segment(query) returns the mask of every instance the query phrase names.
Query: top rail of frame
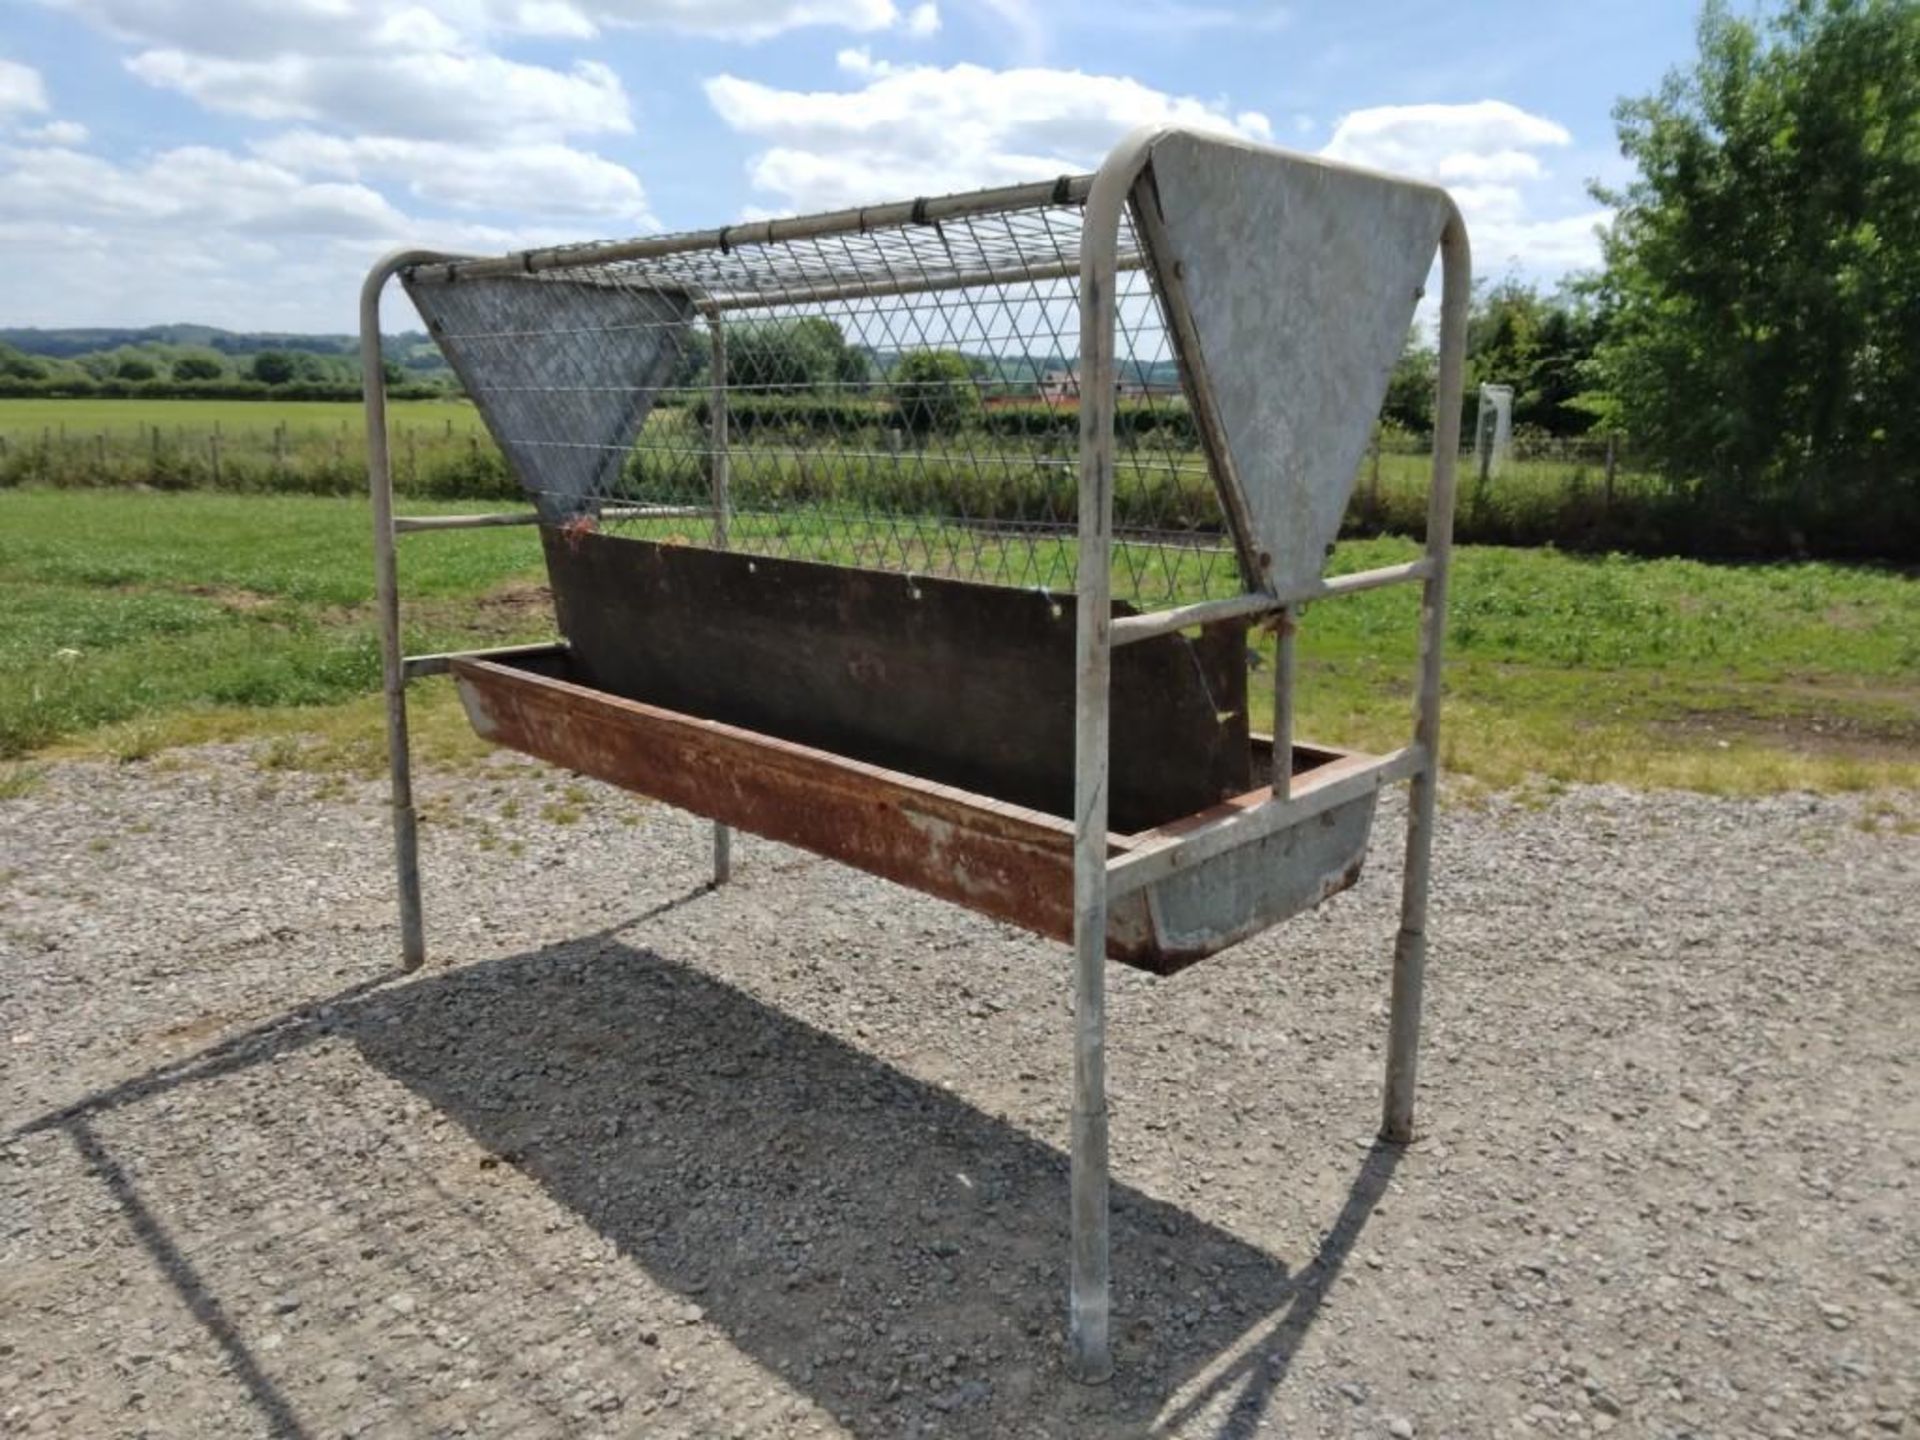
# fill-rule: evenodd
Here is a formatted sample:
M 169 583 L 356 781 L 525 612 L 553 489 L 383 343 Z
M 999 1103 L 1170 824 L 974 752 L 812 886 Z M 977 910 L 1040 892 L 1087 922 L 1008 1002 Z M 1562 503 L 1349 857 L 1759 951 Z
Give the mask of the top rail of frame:
M 499 256 L 420 263 L 407 268 L 409 283 L 437 283 L 489 276 L 539 273 L 647 260 L 670 255 L 809 239 L 1053 205 L 1082 205 L 1091 187 L 1093 175 L 1064 175 L 1057 179 L 808 215 L 749 222 L 695 232 L 526 250 Z

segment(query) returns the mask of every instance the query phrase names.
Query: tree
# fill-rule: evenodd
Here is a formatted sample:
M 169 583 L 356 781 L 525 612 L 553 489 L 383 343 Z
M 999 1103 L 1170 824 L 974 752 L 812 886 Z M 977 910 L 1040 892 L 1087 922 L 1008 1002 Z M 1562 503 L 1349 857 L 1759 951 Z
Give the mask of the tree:
M 1546 295 L 1518 279 L 1508 278 L 1474 297 L 1468 320 L 1466 384 L 1463 393 L 1463 424 L 1470 435 L 1481 382 L 1514 386 L 1514 422 L 1558 436 L 1582 433 L 1594 423 L 1591 411 L 1576 402 L 1588 383 L 1586 376 L 1597 334 L 1593 309 L 1577 291 Z M 1383 422 L 1423 436 L 1431 431 L 1438 357 L 1430 341 L 1416 327 L 1391 375 L 1381 413 Z
M 0 378 L 19 380 L 36 380 L 45 378 L 48 370 L 44 362 L 19 350 L 11 345 L 0 343 Z
M 1428 434 L 1432 428 L 1437 376 L 1437 353 L 1433 346 L 1423 342 L 1417 329 L 1409 334 L 1401 356 L 1390 377 L 1380 416 L 1384 423 L 1415 434 Z
M 180 356 L 172 364 L 170 374 L 175 381 L 193 381 L 218 380 L 224 373 L 224 367 L 220 359 L 213 354 L 193 353 Z
M 1593 310 L 1578 294 L 1565 292 L 1549 295 L 1517 278 L 1509 276 L 1475 299 L 1468 323 L 1467 411 L 1470 424 L 1478 388 L 1483 383 L 1509 384 L 1514 388 L 1513 423 L 1558 436 L 1580 433 L 1592 424 L 1592 413 L 1572 403 L 1586 384 L 1585 369 L 1591 360 L 1597 336 Z
M 257 353 L 251 364 L 251 374 L 254 379 L 269 385 L 285 384 L 293 380 L 298 372 L 294 357 L 284 352 L 270 350 Z
M 838 325 L 827 319 L 815 316 L 802 318 L 728 323 L 725 330 L 727 383 L 758 393 L 801 392 L 823 388 L 846 380 L 857 368 Z M 860 356 L 860 373 L 864 374 L 864 356 Z
M 128 356 L 117 363 L 115 374 L 118 379 L 135 382 L 148 381 L 156 378 L 158 372 L 154 362 L 139 356 Z
M 898 360 L 891 375 L 891 389 L 898 425 L 912 433 L 953 432 L 980 412 L 980 399 L 972 368 L 965 356 L 950 350 L 918 350 L 907 353 Z
M 1920 520 L 1920 6 L 1909 0 L 1794 0 L 1764 26 L 1710 3 L 1699 21 L 1699 56 L 1690 69 L 1670 74 L 1656 94 L 1623 102 L 1614 112 L 1622 151 L 1638 168 L 1638 177 L 1619 191 L 1595 190 L 1617 213 L 1603 240 L 1605 271 L 1596 289 L 1605 330 L 1592 370 L 1618 416 L 1668 473 L 1751 515 L 1850 515 L 1854 525 Z

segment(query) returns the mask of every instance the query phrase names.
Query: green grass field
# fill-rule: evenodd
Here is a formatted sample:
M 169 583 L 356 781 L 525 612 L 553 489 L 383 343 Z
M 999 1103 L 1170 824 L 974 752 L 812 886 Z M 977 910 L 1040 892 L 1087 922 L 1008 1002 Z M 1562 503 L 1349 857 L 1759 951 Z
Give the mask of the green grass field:
M 1502 787 L 1534 777 L 1744 791 L 1920 785 L 1920 582 L 1894 573 L 1819 564 L 1736 567 L 1463 546 L 1457 553 L 1450 631 L 1444 758 L 1453 771 Z M 176 743 L 254 735 L 282 736 L 278 758 L 376 768 L 381 749 L 366 505 L 354 499 L 26 490 L 0 493 L 0 756 L 17 759 L 52 749 L 140 757 Z M 1302 736 L 1379 748 L 1400 742 L 1407 726 L 1417 595 L 1402 588 L 1316 604 L 1303 620 L 1298 728 Z M 419 650 L 542 638 L 552 632 L 536 538 L 530 530 L 490 530 L 402 538 L 409 646 Z M 417 690 L 424 752 L 445 762 L 479 753 L 439 680 Z M 1364 569 L 1413 555 L 1408 541 L 1343 542 L 1334 568 Z
M 364 432 L 364 409 L 356 402 L 269 400 L 0 398 L 0 434 L 18 445 L 39 439 L 44 431 L 73 440 L 105 434 L 110 441 L 124 443 L 145 437 L 157 426 L 165 436 L 210 434 L 217 425 L 224 436 L 240 439 L 251 436 L 271 437 L 277 426 L 299 435 L 343 433 L 356 441 Z M 483 432 L 476 413 L 465 401 L 395 401 L 389 407 L 392 424 L 443 431 L 450 421 L 457 435 Z

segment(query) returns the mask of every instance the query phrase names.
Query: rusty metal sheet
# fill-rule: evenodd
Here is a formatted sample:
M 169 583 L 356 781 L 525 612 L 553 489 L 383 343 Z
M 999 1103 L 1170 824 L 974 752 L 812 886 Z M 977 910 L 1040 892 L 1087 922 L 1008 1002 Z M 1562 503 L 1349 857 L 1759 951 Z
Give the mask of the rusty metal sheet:
M 791 844 L 1058 940 L 1071 939 L 1073 827 L 1059 818 L 725 724 L 614 696 L 578 683 L 570 654 L 558 650 L 501 661 L 458 657 L 449 662 L 467 715 L 483 738 L 776 841 Z M 1109 911 L 1109 958 L 1160 974 L 1174 973 L 1314 903 L 1356 879 L 1372 810 L 1371 796 L 1296 831 L 1269 838 L 1116 901 Z M 1313 769 L 1335 770 L 1349 752 L 1302 749 L 1303 778 L 1296 790 L 1311 789 Z M 1259 789 L 1179 822 L 1190 827 L 1237 807 L 1261 803 L 1269 792 Z M 1117 855 L 1156 836 L 1113 834 L 1109 851 Z
M 564 679 L 569 662 L 564 654 L 523 665 L 456 659 L 451 666 L 468 716 L 481 737 L 738 828 L 818 853 L 1050 936 L 1070 936 L 1071 825 L 1063 820 L 725 724 L 614 696 Z
M 546 556 L 560 624 L 586 681 L 608 692 L 733 724 L 1062 817 L 1071 814 L 1074 750 L 1074 597 L 659 543 L 618 535 L 545 530 Z M 1244 621 L 1209 627 L 1196 638 L 1170 634 L 1116 651 L 1112 673 L 1112 829 L 1130 832 L 1202 810 L 1250 787 Z

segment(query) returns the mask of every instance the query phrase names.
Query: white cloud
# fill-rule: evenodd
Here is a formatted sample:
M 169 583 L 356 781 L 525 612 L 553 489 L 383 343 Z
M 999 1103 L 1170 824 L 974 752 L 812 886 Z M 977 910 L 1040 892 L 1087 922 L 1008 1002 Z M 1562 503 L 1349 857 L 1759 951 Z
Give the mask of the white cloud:
M 1021 58 L 1034 63 L 1045 54 L 1050 40 L 1049 30 L 1042 17 L 1043 0 L 977 0 L 980 5 L 995 16 L 1008 31 Z
M 631 233 L 656 227 L 639 178 L 625 166 L 580 146 L 571 137 L 631 133 L 631 103 L 618 75 L 597 60 L 532 62 L 495 53 L 497 34 L 590 37 L 601 24 L 668 23 L 687 28 L 812 23 L 807 17 L 894 24 L 892 0 L 657 0 L 87 0 L 53 0 L 124 44 L 129 72 L 213 111 L 293 125 L 242 149 L 195 146 L 111 159 L 86 147 L 86 127 L 58 118 L 0 136 L 0 250 L 9 271 L 8 316 L 60 322 L 194 319 L 227 324 L 341 327 L 351 316 L 359 279 L 377 254 L 401 244 L 488 252 L 578 238 L 583 231 Z M 47 109 L 37 73 L 0 61 L 0 114 Z M 538 224 L 510 229 L 498 217 L 532 214 Z
M 627 168 L 600 156 L 557 143 L 483 147 L 375 136 L 345 138 L 302 130 L 280 134 L 253 147 L 260 156 L 296 172 L 401 183 L 417 200 L 465 211 L 508 211 L 525 205 L 535 196 L 543 213 L 589 217 L 632 231 L 654 228 L 640 180 Z
M 932 3 L 923 3 L 914 7 L 904 20 L 903 27 L 909 34 L 917 38 L 927 38 L 937 33 L 941 27 L 941 17 L 937 6 Z
M 360 185 L 310 181 L 281 166 L 210 147 L 190 146 L 162 152 L 137 165 L 124 165 L 63 147 L 0 147 L 0 187 L 7 195 L 9 217 L 80 224 L 95 221 L 169 222 L 203 238 L 225 231 L 359 237 L 371 241 L 394 239 L 403 228 L 403 217 L 377 192 Z
M 9 270 L 7 321 L 22 324 L 140 324 L 190 320 L 247 329 L 344 330 L 351 325 L 359 282 L 376 256 L 403 243 L 485 254 L 579 238 L 575 226 L 510 228 L 471 220 L 443 220 L 407 215 L 372 187 L 349 180 L 313 180 L 269 159 L 206 147 L 182 147 L 125 165 L 72 149 L 0 144 L 0 192 L 8 198 L 0 217 L 0 249 Z M 393 326 L 417 323 L 403 307 L 388 317 Z
M 24 141 L 71 147 L 84 143 L 89 135 L 88 127 L 78 122 L 67 120 L 56 120 L 21 132 L 18 138 Z
M 1043 68 L 995 70 L 965 63 L 948 67 L 888 64 L 861 50 L 847 50 L 837 58 L 842 70 L 865 84 L 851 91 L 788 91 L 726 74 L 707 81 L 706 94 L 717 113 L 734 130 L 768 143 L 748 166 L 752 185 L 790 208 L 812 209 L 1051 177 L 1090 168 L 1128 130 L 1146 123 L 1172 123 L 1266 140 L 1272 132 L 1266 116 L 1254 111 L 1231 112 L 1225 104 L 1166 94 L 1129 78 Z
M 416 43 L 423 31 L 437 30 L 442 37 L 512 34 L 589 39 L 605 27 L 649 27 L 712 37 L 755 40 L 806 27 L 828 27 L 875 33 L 901 23 L 902 15 L 892 0 L 276 0 L 270 4 L 257 0 L 50 0 L 124 41 L 227 58 L 262 58 L 291 53 L 370 51 L 411 29 Z
M 938 24 L 938 10 L 928 3 L 905 15 L 893 0 L 275 0 L 53 0 L 134 49 L 125 62 L 130 72 L 149 84 L 181 93 L 208 109 L 264 120 L 284 120 L 418 139 L 546 141 L 568 136 L 631 131 L 629 99 L 618 77 L 603 63 L 583 59 L 567 67 L 506 58 L 495 44 L 505 34 L 585 40 L 607 28 L 645 26 L 716 37 L 757 40 L 809 25 L 873 32 L 899 27 L 914 35 Z
M 0 119 L 19 113 L 39 114 L 48 110 L 48 103 L 42 78 L 37 70 L 24 64 L 0 58 Z
M 1499 100 L 1485 100 L 1466 104 L 1429 104 L 1375 107 L 1351 112 L 1341 119 L 1323 152 L 1329 157 L 1397 173 L 1442 178 L 1449 163 L 1494 157 L 1536 162 L 1533 151 L 1569 145 L 1571 137 L 1561 125 Z
M 282 55 L 264 59 L 234 60 L 171 50 L 149 50 L 128 61 L 131 72 L 154 85 L 180 91 L 206 107 L 262 119 L 325 122 L 352 129 L 433 139 L 550 138 L 563 134 L 630 132 L 629 103 L 619 78 L 605 65 L 583 60 L 567 72 L 509 61 L 490 54 L 470 55 L 441 50 L 344 57 Z
M 802 27 L 831 27 L 871 33 L 901 24 L 902 16 L 891 0 L 575 0 L 575 8 L 595 23 L 612 26 L 652 26 L 724 38 L 759 40 Z
M 1467 222 L 1479 272 L 1488 273 L 1512 266 L 1544 278 L 1595 263 L 1600 252 L 1594 230 L 1611 217 L 1556 181 L 1541 154 L 1570 146 L 1572 136 L 1560 124 L 1502 101 L 1486 100 L 1471 103 L 1383 106 L 1354 111 L 1341 118 L 1322 153 L 1332 158 L 1447 185 Z
M 1200 32 L 1230 31 L 1239 36 L 1275 32 L 1292 26 L 1293 13 L 1283 5 L 1251 9 L 1228 5 L 1186 3 L 1182 0 L 1129 0 L 1124 4 L 1082 5 L 1076 19 L 1111 29 L 1145 34 L 1190 35 Z

